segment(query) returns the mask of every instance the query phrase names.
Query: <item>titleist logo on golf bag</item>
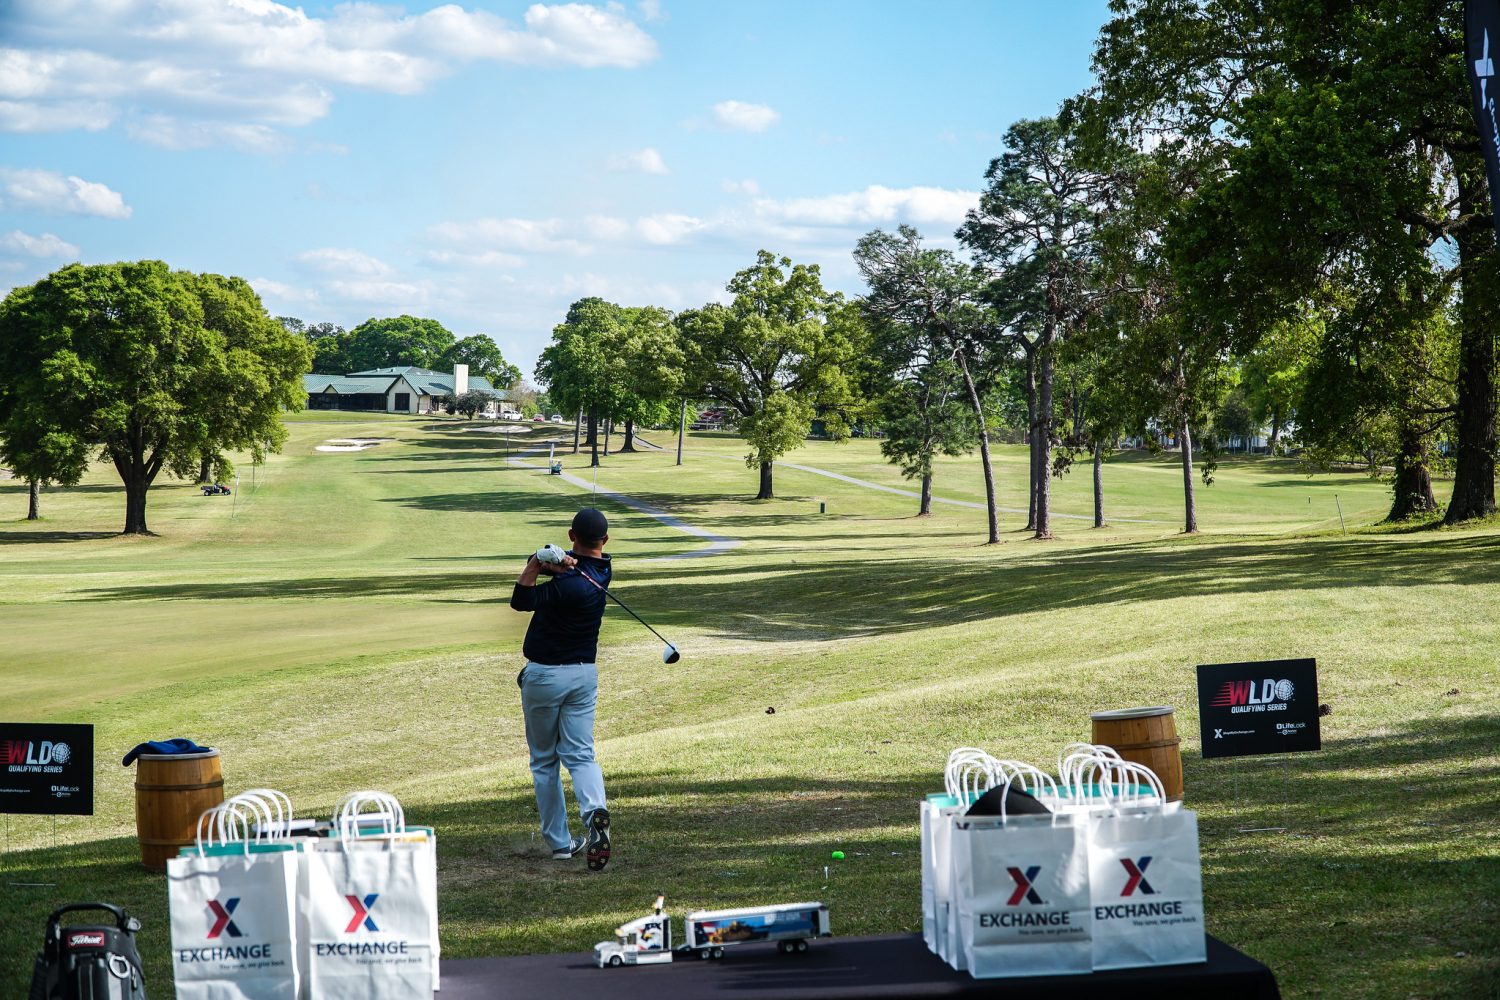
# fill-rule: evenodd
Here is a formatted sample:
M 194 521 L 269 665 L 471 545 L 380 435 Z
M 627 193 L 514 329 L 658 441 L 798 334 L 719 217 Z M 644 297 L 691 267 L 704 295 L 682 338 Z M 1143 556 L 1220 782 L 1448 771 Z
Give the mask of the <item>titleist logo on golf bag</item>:
M 43 951 L 37 955 L 28 1000 L 147 1000 L 139 955 L 133 938 L 140 924 L 118 907 L 104 903 L 79 903 L 65 906 L 51 914 L 46 927 Z M 78 911 L 105 911 L 114 917 L 114 926 L 77 926 L 64 929 L 60 922 L 64 914 Z

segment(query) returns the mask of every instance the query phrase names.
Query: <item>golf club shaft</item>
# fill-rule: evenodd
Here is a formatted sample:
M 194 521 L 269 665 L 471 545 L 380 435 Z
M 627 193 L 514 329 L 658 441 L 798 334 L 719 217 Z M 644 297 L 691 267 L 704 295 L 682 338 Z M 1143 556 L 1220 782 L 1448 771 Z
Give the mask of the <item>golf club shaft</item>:
M 655 636 L 666 645 L 676 649 L 675 645 L 667 640 L 648 623 L 604 587 L 587 574 L 580 570 L 580 575 L 587 580 L 603 593 L 608 599 L 612 600 L 651 632 Z

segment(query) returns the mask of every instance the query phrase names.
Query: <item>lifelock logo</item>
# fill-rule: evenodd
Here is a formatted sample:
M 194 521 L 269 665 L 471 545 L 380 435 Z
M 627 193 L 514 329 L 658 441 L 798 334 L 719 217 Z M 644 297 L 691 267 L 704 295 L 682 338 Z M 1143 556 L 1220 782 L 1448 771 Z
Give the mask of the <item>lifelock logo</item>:
M 1479 83 L 1480 95 L 1480 106 L 1489 123 L 1490 131 L 1488 137 L 1492 162 L 1500 158 L 1500 122 L 1497 118 L 1496 102 L 1487 93 L 1488 80 L 1495 76 L 1494 63 L 1490 55 L 1490 46 L 1487 27 L 1483 35 L 1481 58 L 1473 62 L 1474 71 Z

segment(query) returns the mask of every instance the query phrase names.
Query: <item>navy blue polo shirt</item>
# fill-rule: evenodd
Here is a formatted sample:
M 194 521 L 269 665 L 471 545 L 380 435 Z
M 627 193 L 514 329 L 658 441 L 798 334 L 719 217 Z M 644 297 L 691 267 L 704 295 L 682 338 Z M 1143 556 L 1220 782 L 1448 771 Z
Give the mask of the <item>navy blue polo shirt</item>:
M 510 605 L 517 612 L 534 612 L 523 643 L 523 653 L 531 662 L 554 665 L 596 662 L 598 635 L 607 599 L 599 587 L 608 588 L 611 578 L 610 555 L 596 557 L 568 552 L 578 561 L 578 565 L 530 588 L 516 583 Z

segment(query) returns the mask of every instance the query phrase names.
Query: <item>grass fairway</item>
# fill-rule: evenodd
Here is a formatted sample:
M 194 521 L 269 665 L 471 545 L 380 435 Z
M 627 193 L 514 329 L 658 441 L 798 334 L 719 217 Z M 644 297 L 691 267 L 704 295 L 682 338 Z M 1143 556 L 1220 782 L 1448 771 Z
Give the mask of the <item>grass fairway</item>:
M 46 493 L 41 525 L 0 520 L 0 719 L 94 722 L 99 749 L 97 816 L 52 821 L 9 817 L 0 890 L 0 996 L 19 994 L 47 912 L 61 900 L 109 898 L 140 914 L 152 993 L 165 995 L 170 974 L 164 882 L 135 863 L 131 778 L 117 760 L 136 741 L 184 735 L 221 747 L 230 791 L 263 784 L 287 790 L 304 813 L 326 813 L 346 789 L 384 787 L 441 832 L 440 893 L 445 957 L 585 949 L 665 892 L 672 910 L 818 898 L 829 903 L 839 935 L 914 930 L 920 922 L 916 800 L 937 788 L 946 751 L 966 743 L 1046 765 L 1063 743 L 1087 737 L 1093 709 L 1174 703 L 1183 743 L 1188 801 L 1200 814 L 1209 931 L 1271 965 L 1288 997 L 1478 997 L 1500 995 L 1500 724 L 1493 688 L 1500 629 L 1500 530 L 1388 532 L 1371 528 L 1387 507 L 1386 489 L 1357 475 L 1306 477 L 1292 461 L 1230 460 L 1200 493 L 1202 536 L 1181 538 L 1179 468 L 1168 458 L 1120 458 L 1106 467 L 1110 529 L 1061 517 L 1055 543 L 1027 541 L 1021 515 L 1005 515 L 1005 544 L 984 546 L 984 510 L 948 504 L 917 520 L 914 499 L 806 471 L 777 469 L 777 501 L 759 502 L 736 440 L 696 435 L 681 469 L 669 450 L 609 457 L 598 481 L 744 544 L 719 556 L 667 561 L 704 543 L 610 501 L 616 590 L 684 650 L 682 663 L 664 668 L 655 639 L 615 610 L 604 627 L 598 741 L 616 821 L 617 854 L 602 877 L 550 860 L 537 842 L 515 677 L 525 619 L 504 606 L 526 551 L 559 540 L 584 491 L 507 459 L 505 439 L 459 422 L 297 416 L 289 445 L 230 501 L 175 484 L 153 490 L 148 516 L 158 539 L 118 539 L 124 499 L 104 469 L 78 490 Z M 1192 666 L 1197 663 L 1310 655 L 1319 658 L 1325 750 L 1281 764 L 1200 759 Z M 910 489 L 867 441 L 810 444 L 787 460 L 889 488 Z M 935 492 L 953 500 L 983 501 L 976 461 L 942 462 Z M 1002 448 L 997 463 L 1004 507 L 1023 506 L 1025 449 Z M 1056 485 L 1058 512 L 1084 516 L 1092 510 L 1086 469 Z M 393 437 L 364 453 L 322 453 L 315 446 L 330 438 Z M 24 487 L 0 483 L 0 513 L 24 513 Z M 1286 834 L 1235 831 L 1284 824 Z

